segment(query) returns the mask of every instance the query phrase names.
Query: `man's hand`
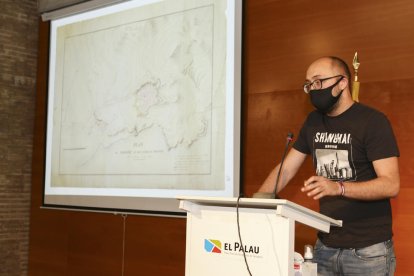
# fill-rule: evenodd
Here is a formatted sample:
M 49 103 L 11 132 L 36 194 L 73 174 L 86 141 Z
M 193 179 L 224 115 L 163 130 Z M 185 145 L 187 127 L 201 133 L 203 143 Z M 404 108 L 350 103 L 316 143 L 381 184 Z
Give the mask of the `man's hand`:
M 336 196 L 341 195 L 342 190 L 340 184 L 336 182 L 334 182 L 324 177 L 320 176 L 312 176 L 304 182 L 304 186 L 305 187 L 301 188 L 301 191 L 306 193 L 308 197 L 312 197 L 315 201 L 325 196 Z

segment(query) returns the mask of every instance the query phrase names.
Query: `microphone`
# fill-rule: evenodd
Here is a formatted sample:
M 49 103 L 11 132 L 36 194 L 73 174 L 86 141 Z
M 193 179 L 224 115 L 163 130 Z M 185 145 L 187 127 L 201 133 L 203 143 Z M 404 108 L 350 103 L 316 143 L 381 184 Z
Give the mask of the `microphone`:
M 281 172 L 284 161 L 285 160 L 287 151 L 290 143 L 293 139 L 293 133 L 289 132 L 286 139 L 286 143 L 284 149 L 284 153 L 283 153 L 281 161 L 278 172 L 275 182 L 275 186 L 272 193 L 270 193 L 258 192 L 253 194 L 253 198 L 264 198 L 273 199 L 278 198 L 277 193 L 277 189 Z

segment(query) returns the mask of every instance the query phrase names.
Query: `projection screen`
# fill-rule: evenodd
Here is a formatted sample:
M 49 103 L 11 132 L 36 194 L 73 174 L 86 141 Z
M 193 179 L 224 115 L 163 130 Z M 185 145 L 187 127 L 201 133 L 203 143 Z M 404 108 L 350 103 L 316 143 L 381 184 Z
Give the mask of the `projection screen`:
M 240 154 L 241 48 L 242 2 L 235 0 L 175 0 L 153 1 L 133 0 L 51 21 L 44 198 L 44 207 L 73 208 L 109 211 L 120 210 L 152 214 L 181 214 L 176 197 L 186 195 L 232 197 L 239 194 Z

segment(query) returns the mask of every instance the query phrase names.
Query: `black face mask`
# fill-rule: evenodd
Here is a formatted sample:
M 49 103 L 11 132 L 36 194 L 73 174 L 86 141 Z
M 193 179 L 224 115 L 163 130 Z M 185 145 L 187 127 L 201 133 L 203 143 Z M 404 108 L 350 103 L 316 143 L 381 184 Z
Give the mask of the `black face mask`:
M 315 108 L 319 111 L 323 113 L 327 113 L 330 112 L 338 100 L 343 90 L 336 97 L 332 96 L 332 91 L 335 86 L 344 78 L 342 76 L 339 80 L 332 85 L 326 88 L 317 90 L 311 90 L 309 93 L 311 102 Z

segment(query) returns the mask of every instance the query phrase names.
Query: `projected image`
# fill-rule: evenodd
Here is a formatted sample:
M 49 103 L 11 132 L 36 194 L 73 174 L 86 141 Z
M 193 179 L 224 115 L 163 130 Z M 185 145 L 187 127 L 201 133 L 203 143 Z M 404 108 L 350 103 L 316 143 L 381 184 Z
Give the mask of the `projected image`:
M 45 186 L 45 202 L 54 203 L 61 196 L 106 196 L 125 197 L 170 198 L 180 195 L 234 196 L 238 190 L 239 139 L 240 79 L 240 36 L 234 26 L 241 26 L 241 4 L 234 0 L 203 0 L 145 1 L 135 0 L 53 21 L 51 27 L 50 65 Z
M 54 145 L 60 155 L 58 161 L 58 174 L 153 174 L 157 175 L 198 174 L 210 174 L 212 137 L 213 55 L 213 7 L 211 5 L 170 14 L 163 15 L 106 29 L 68 37 L 64 41 L 62 88 L 60 128 L 61 140 Z M 214 106 L 224 106 L 224 97 L 216 97 Z M 216 147 L 224 149 L 224 141 L 216 138 Z M 176 183 L 184 189 L 192 183 Z M 157 188 L 163 183 L 158 183 L 150 187 Z M 64 185 L 57 180 L 54 185 Z M 117 186 L 122 184 L 112 183 Z

